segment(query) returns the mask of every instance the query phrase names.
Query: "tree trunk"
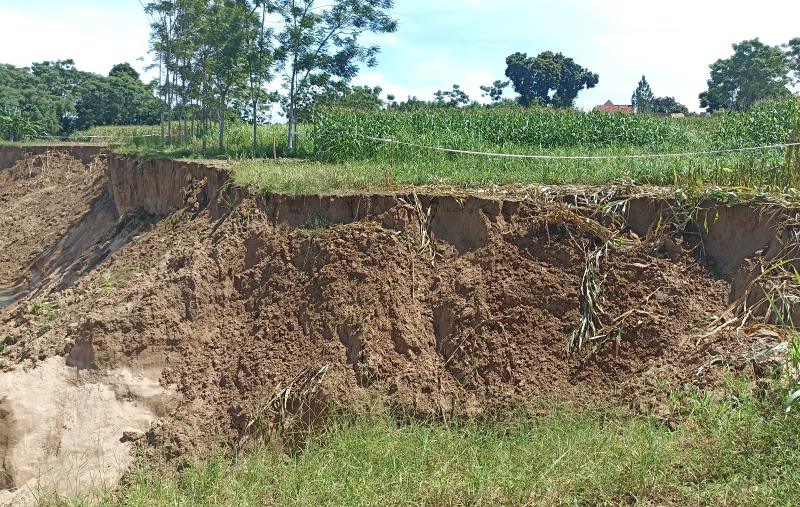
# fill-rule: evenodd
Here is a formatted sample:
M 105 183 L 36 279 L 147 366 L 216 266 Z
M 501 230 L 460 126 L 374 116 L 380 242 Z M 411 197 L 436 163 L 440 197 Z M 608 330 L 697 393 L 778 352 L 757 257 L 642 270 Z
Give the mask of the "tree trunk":
M 201 120 L 202 130 L 201 135 L 202 145 L 202 149 L 204 152 L 207 148 L 208 119 L 209 113 L 206 103 L 203 100 L 202 111 L 202 116 Z
M 253 119 L 252 117 L 253 125 L 253 157 L 257 157 L 257 109 L 258 99 L 254 97 L 252 104 L 252 109 Z
M 165 89 L 163 89 L 162 77 L 163 61 L 163 55 L 159 52 L 159 87 L 162 87 L 162 89 L 158 90 L 161 99 L 160 110 L 160 122 L 161 142 L 163 146 L 165 139 L 164 109 Z
M 226 103 L 224 94 L 221 96 L 221 100 L 219 112 L 219 150 L 224 152 L 225 146 L 224 141 L 225 119 Z
M 296 63 L 292 71 L 292 75 L 290 85 L 290 104 L 288 114 L 288 137 L 287 146 L 289 153 L 293 153 L 294 149 L 295 132 L 296 124 L 296 69 Z

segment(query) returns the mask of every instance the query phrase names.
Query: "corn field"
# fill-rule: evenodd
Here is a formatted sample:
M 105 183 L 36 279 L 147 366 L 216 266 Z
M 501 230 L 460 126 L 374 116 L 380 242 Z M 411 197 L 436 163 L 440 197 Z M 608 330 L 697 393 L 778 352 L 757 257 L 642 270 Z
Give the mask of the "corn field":
M 758 186 L 783 189 L 796 184 L 800 163 L 783 148 L 710 155 L 689 155 L 681 157 L 596 160 L 518 160 L 438 152 L 401 143 L 471 151 L 531 155 L 583 156 L 622 156 L 671 153 L 701 152 L 786 143 L 795 139 L 800 129 L 800 99 L 776 102 L 765 102 L 747 112 L 716 115 L 712 118 L 696 117 L 669 119 L 646 115 L 591 113 L 568 110 L 441 109 L 406 113 L 389 111 L 371 113 L 342 110 L 329 110 L 316 114 L 313 125 L 314 156 L 319 160 L 336 163 L 369 161 L 388 167 L 399 183 L 451 183 L 471 185 L 499 184 L 519 182 L 600 184 L 615 180 L 624 180 L 642 184 L 711 184 Z M 375 141 L 369 137 L 396 140 L 398 144 Z

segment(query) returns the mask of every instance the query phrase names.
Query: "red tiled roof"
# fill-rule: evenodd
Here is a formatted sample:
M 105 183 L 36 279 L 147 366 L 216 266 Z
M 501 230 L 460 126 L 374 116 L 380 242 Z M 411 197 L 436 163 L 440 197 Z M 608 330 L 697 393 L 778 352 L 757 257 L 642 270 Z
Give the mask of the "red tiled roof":
M 634 108 L 630 105 L 614 105 L 611 101 L 607 101 L 605 104 L 597 106 L 595 109 L 597 111 L 609 113 L 615 113 L 619 112 L 628 113 L 632 113 Z

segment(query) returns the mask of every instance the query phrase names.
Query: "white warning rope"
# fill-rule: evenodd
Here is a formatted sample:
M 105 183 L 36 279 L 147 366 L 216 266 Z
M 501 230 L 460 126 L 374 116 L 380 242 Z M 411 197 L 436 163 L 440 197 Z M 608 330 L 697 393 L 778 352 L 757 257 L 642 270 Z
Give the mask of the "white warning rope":
M 53 139 L 69 141 L 69 140 L 100 139 L 131 139 L 147 137 L 160 137 L 160 134 L 144 134 L 140 135 L 127 135 L 123 136 L 119 135 L 93 136 L 82 136 L 78 135 L 70 136 L 58 136 L 44 135 L 35 137 L 38 139 Z
M 412 147 L 434 151 L 467 155 L 473 155 L 502 158 L 549 160 L 613 160 L 661 158 L 716 155 L 721 154 L 793 147 L 800 146 L 800 142 L 778 144 L 708 151 L 702 151 L 675 153 L 662 153 L 627 155 L 570 156 L 548 155 L 532 155 L 474 151 L 453 149 L 407 142 L 392 139 L 367 136 L 358 136 L 372 141 Z

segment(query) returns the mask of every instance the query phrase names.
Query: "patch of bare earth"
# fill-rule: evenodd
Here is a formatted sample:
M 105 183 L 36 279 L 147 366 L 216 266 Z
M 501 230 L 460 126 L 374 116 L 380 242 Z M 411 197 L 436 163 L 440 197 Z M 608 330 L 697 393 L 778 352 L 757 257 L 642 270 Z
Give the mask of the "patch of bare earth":
M 54 151 L 41 155 L 25 158 L 9 169 L 0 170 L 0 252 L 0 286 L 10 286 L 36 259 L 48 247 L 65 234 L 70 226 L 90 209 L 91 205 L 102 193 L 105 178 L 102 161 L 86 166 L 79 160 L 61 152 Z

